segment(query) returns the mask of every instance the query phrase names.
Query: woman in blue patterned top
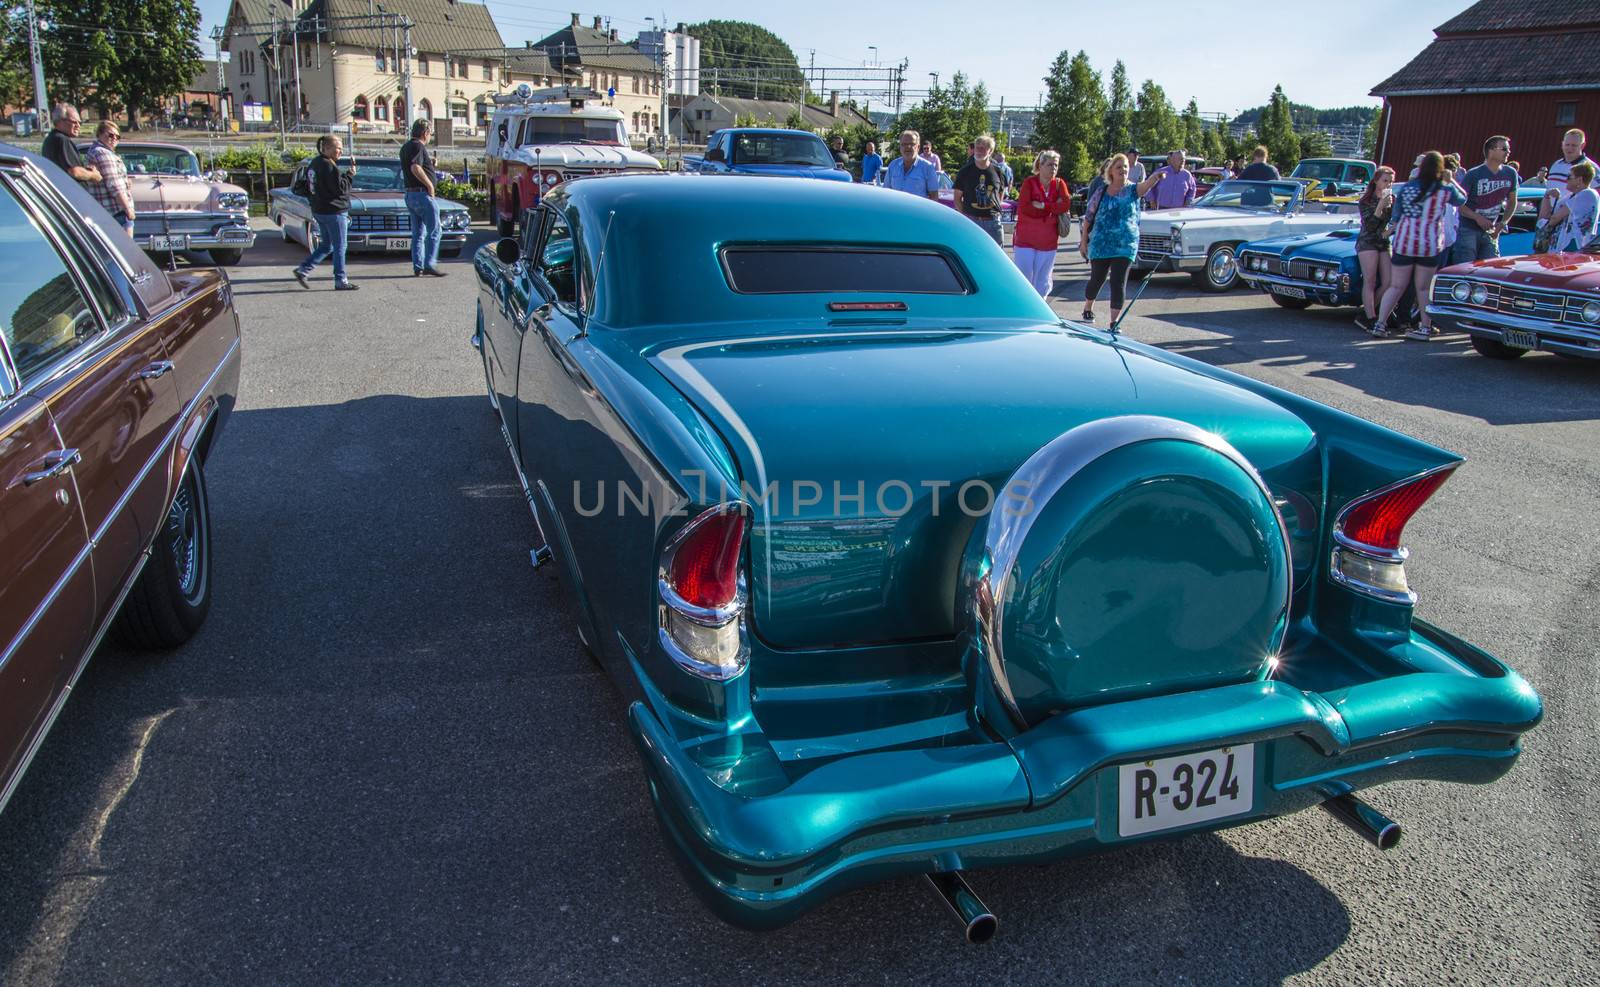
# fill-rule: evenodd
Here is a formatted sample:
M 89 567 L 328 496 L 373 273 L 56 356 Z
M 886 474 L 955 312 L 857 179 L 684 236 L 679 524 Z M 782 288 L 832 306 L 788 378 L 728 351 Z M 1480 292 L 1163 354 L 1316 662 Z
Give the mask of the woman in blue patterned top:
M 1079 253 L 1090 261 L 1091 273 L 1086 290 L 1082 322 L 1094 321 L 1093 305 L 1100 290 L 1109 278 L 1111 284 L 1111 323 L 1115 323 L 1123 307 L 1128 271 L 1137 253 L 1139 233 L 1140 202 L 1158 180 L 1158 175 L 1151 175 L 1137 185 L 1128 181 L 1129 161 L 1124 154 L 1112 156 L 1104 172 L 1105 184 L 1094 192 L 1086 208 L 1080 236 Z

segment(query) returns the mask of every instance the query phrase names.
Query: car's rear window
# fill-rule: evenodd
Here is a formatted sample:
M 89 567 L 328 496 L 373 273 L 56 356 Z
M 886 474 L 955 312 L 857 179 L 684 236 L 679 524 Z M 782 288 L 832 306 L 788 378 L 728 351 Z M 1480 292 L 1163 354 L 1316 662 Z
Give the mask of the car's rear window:
M 847 247 L 827 248 L 727 247 L 722 252 L 723 265 L 732 289 L 743 294 L 774 294 L 864 292 L 896 294 L 968 294 L 970 287 L 962 275 L 946 256 L 934 250 L 897 250 Z

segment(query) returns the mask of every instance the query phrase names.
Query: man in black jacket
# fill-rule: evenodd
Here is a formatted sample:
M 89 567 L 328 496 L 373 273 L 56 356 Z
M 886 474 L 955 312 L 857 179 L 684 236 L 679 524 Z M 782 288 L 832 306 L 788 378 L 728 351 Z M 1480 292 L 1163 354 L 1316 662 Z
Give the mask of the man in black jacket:
M 348 226 L 349 194 L 356 168 L 353 160 L 347 172 L 338 171 L 338 160 L 342 152 L 342 141 L 337 135 L 323 135 L 318 142 L 318 155 L 306 168 L 306 180 L 312 213 L 320 234 L 320 245 L 292 272 L 295 278 L 304 288 L 309 288 L 308 276 L 318 263 L 331 256 L 336 290 L 356 290 L 357 286 L 348 280 L 345 267 Z

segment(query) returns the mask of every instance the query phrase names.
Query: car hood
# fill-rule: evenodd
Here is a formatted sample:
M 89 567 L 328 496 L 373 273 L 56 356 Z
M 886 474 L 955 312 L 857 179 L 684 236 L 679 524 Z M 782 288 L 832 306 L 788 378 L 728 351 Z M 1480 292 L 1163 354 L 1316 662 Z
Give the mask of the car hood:
M 537 162 L 533 146 L 519 148 L 507 155 L 509 159 L 542 167 L 573 169 L 599 169 L 610 170 L 619 168 L 661 170 L 660 160 L 647 154 L 628 148 L 613 145 L 557 144 L 553 145 L 537 145 Z
M 1235 223 L 1266 217 L 1273 217 L 1278 215 L 1268 210 L 1257 211 L 1236 209 L 1198 208 L 1190 208 L 1173 209 L 1145 212 L 1141 218 L 1141 226 L 1161 227 L 1164 232 L 1166 227 L 1180 223 L 1186 224 L 1203 221 L 1220 221 Z
M 1305 234 L 1277 237 L 1249 242 L 1241 249 L 1289 257 L 1338 263 L 1356 257 L 1356 232 L 1352 229 L 1319 234 Z
M 850 181 L 849 173 L 831 166 L 780 164 L 739 164 L 733 166 L 732 171 L 737 174 L 772 176 L 809 177 L 830 180 Z
M 213 192 L 244 192 L 242 188 L 229 183 L 209 182 L 187 176 L 129 174 L 129 186 L 139 212 L 183 212 L 206 211 L 213 208 Z
M 404 193 L 399 191 L 352 191 L 349 196 L 351 212 L 406 212 L 407 208 L 404 201 Z M 441 210 L 466 210 L 465 206 L 450 200 L 440 198 L 436 200 Z
M 1450 269 L 1452 273 L 1468 273 L 1476 277 L 1546 287 L 1600 292 L 1600 256 L 1583 253 L 1551 253 L 1496 258 Z
M 735 453 L 754 513 L 751 543 L 751 586 L 754 626 L 763 639 L 782 648 L 944 637 L 956 631 L 956 575 L 990 490 L 997 492 L 1028 457 L 1062 432 L 1089 421 L 1124 414 L 1165 415 L 1195 424 L 1231 441 L 1269 479 L 1316 464 L 1312 428 L 1285 408 L 1226 382 L 1155 359 L 1097 336 L 1046 325 L 1027 331 L 914 328 L 781 334 L 664 345 L 649 358 L 721 432 Z M 1301 478 L 1310 502 L 1320 502 L 1316 481 Z

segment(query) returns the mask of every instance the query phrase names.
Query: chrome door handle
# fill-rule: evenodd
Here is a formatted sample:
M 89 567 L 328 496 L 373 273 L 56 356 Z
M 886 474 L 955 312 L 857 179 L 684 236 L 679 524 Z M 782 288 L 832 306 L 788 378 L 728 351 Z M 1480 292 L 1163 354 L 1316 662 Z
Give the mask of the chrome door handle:
M 37 482 L 58 476 L 74 465 L 80 463 L 82 458 L 79 450 L 74 448 L 51 452 L 34 464 L 38 469 L 32 470 L 23 474 L 22 479 L 24 485 L 31 485 Z
M 137 374 L 135 378 L 144 380 L 155 379 L 165 375 L 174 369 L 174 363 L 169 360 L 159 360 Z

